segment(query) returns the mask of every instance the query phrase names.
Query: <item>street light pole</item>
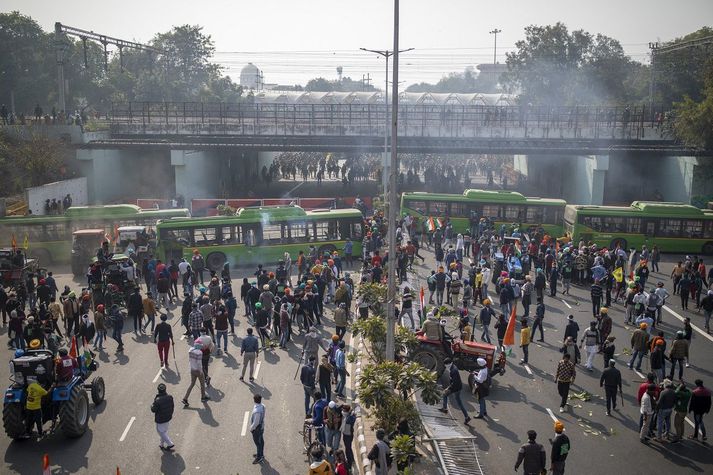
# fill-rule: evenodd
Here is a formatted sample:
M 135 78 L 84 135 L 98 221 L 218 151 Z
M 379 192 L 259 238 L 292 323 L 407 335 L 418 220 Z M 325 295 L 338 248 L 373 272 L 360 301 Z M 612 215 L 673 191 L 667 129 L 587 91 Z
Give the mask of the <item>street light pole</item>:
M 495 28 L 496 29 L 490 31 L 489 33 L 494 35 L 494 60 L 493 64 L 497 64 L 497 35 L 502 32 L 502 30 Z
M 384 137 L 384 152 L 382 162 L 382 181 L 384 200 L 387 199 L 390 166 L 388 152 L 388 140 L 390 128 L 389 123 L 389 115 L 388 100 L 389 96 L 388 91 L 388 71 L 389 57 L 393 56 L 393 51 L 389 50 L 378 50 L 363 48 L 363 47 L 359 50 L 375 53 L 385 58 L 385 80 L 384 99 L 385 111 L 384 126 L 385 130 Z M 398 52 L 401 53 L 413 50 L 415 48 L 407 48 Z

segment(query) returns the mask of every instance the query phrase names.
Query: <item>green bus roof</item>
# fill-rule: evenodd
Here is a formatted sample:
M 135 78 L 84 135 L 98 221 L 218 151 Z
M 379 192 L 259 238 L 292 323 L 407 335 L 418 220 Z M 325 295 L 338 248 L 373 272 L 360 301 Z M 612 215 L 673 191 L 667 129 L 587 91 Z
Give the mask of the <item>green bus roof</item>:
M 279 222 L 310 221 L 322 218 L 362 218 L 361 212 L 356 209 L 338 209 L 334 210 L 322 209 L 307 211 L 297 206 L 278 206 L 274 207 L 260 207 L 240 208 L 235 216 L 186 217 L 175 217 L 158 221 L 157 229 L 174 228 L 185 228 L 211 226 L 222 224 L 230 225 L 231 224 L 263 222 L 267 217 L 267 222 Z
M 635 201 L 629 206 L 608 206 L 586 205 L 567 205 L 568 208 L 575 209 L 578 214 L 591 215 L 633 216 L 640 217 L 648 216 L 659 217 L 684 218 L 697 218 L 706 217 L 713 218 L 713 215 L 705 212 L 697 207 L 688 204 L 677 202 L 659 202 Z
M 539 204 L 545 205 L 560 206 L 565 206 L 566 202 L 561 199 L 555 199 L 535 197 L 527 197 L 518 192 L 505 190 L 496 190 L 466 189 L 462 195 L 454 194 L 419 192 L 411 192 L 403 193 L 403 199 L 408 200 L 439 201 L 471 202 L 504 203 Z
M 80 217 L 103 217 L 120 215 L 124 216 L 129 215 L 135 215 L 142 211 L 137 205 L 127 204 L 118 204 L 116 205 L 88 206 L 72 206 L 65 211 L 65 216 L 73 218 Z

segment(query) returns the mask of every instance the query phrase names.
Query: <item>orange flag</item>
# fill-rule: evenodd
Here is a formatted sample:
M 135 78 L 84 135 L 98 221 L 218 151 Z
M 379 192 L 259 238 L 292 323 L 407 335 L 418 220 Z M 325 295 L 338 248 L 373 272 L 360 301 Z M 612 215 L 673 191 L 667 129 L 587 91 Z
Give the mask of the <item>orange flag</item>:
M 71 341 L 71 345 L 70 349 L 69 354 L 72 358 L 77 358 L 78 354 L 76 336 L 73 336 Z
M 512 309 L 509 320 L 505 335 L 503 341 L 503 345 L 515 345 L 515 340 L 514 336 L 516 323 L 516 316 L 517 302 L 513 300 L 512 305 Z
M 42 461 L 43 475 L 50 475 L 51 473 L 50 469 L 49 456 L 48 454 L 44 454 L 43 457 Z

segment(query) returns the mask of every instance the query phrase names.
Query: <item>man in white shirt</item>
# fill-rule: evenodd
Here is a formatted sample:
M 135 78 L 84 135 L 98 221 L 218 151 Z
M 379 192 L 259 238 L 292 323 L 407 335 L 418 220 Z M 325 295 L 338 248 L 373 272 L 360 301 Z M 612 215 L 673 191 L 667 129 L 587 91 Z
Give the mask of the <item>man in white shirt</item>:
M 656 287 L 655 293 L 658 299 L 656 307 L 657 309 L 656 320 L 657 318 L 657 324 L 661 323 L 662 308 L 669 296 L 668 292 L 665 288 L 663 282 L 658 282 Z
M 475 417 L 476 419 L 480 418 L 481 419 L 488 415 L 485 404 L 485 399 L 489 392 L 489 388 L 487 384 L 488 374 L 487 361 L 482 358 L 478 358 L 477 363 L 480 368 L 477 374 L 474 378 L 476 384 L 479 406 L 479 414 Z
M 182 258 L 178 265 L 179 273 L 182 276 L 186 273 L 189 266 L 189 265 L 184 258 Z
M 643 418 L 642 426 L 640 432 L 640 440 L 643 444 L 647 442 L 649 429 L 654 413 L 652 401 L 652 396 L 656 388 L 655 384 L 649 384 L 646 391 L 643 395 L 641 401 L 640 412 Z
M 257 452 L 252 463 L 257 464 L 261 463 L 264 459 L 264 438 L 265 416 L 265 406 L 261 403 L 262 397 L 259 393 L 254 396 L 254 406 L 250 418 L 250 429 Z

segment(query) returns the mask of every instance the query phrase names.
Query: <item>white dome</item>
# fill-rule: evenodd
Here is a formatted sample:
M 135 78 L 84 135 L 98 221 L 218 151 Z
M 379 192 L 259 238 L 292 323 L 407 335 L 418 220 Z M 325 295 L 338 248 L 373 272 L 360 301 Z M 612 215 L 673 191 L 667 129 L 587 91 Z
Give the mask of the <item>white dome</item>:
M 240 76 L 240 85 L 246 88 L 259 90 L 261 81 L 261 73 L 258 67 L 251 63 L 249 63 L 241 69 Z

